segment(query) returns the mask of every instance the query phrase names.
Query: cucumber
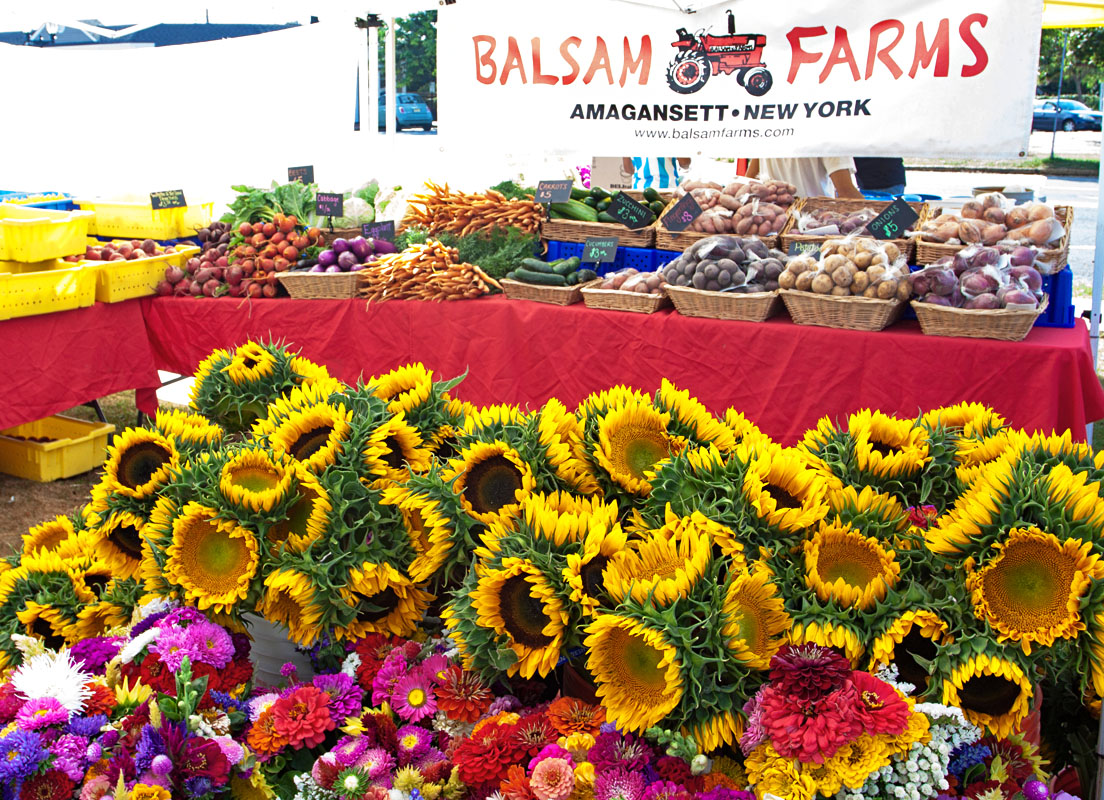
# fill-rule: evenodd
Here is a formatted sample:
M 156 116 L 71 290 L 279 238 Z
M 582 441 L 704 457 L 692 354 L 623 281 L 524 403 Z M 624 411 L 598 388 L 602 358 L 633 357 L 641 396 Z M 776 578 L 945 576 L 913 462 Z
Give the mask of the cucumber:
M 600 212 L 606 211 L 612 202 L 610 198 L 606 198 L 599 201 L 597 205 L 597 210 Z
M 531 271 L 523 267 L 519 267 L 515 272 L 515 279 L 526 283 L 535 284 L 559 286 L 566 285 L 566 277 L 553 273 L 537 272 Z
M 572 187 L 571 192 L 571 199 L 576 200 L 585 201 L 590 195 L 589 190 L 581 187 Z
M 619 220 L 616 219 L 607 213 L 603 211 L 598 214 L 596 221 L 600 222 L 617 224 L 621 224 Z
M 665 204 L 661 201 L 653 201 L 648 203 L 648 207 L 656 216 L 660 216 L 665 208 Z
M 516 270 L 512 270 L 505 274 L 504 279 L 511 280 L 517 280 L 516 274 Z
M 648 187 L 643 190 L 643 195 L 644 199 L 647 203 L 658 202 L 662 202 L 662 198 L 656 189 L 652 187 Z
M 597 198 L 591 197 L 589 195 L 581 200 L 586 205 L 593 208 L 597 208 L 599 202 Z
M 591 269 L 582 269 L 573 274 L 578 276 L 578 283 L 585 283 L 597 279 L 598 277 L 597 273 Z
M 554 218 L 571 219 L 582 221 L 596 221 L 597 213 L 595 209 L 579 201 L 572 200 L 564 203 L 556 203 L 550 204 L 550 216 Z
M 607 199 L 611 197 L 610 193 L 604 189 L 600 187 L 593 187 L 590 191 L 590 196 L 600 200 L 603 199 Z
M 572 257 L 554 265 L 553 266 L 552 271 L 557 274 L 568 275 L 576 271 L 582 261 L 577 257 Z
M 524 269 L 529 271 L 549 274 L 553 274 L 553 265 L 533 258 L 526 258 L 519 261 L 519 269 Z
M 572 286 L 579 284 L 579 272 L 572 272 L 565 277 L 565 285 Z

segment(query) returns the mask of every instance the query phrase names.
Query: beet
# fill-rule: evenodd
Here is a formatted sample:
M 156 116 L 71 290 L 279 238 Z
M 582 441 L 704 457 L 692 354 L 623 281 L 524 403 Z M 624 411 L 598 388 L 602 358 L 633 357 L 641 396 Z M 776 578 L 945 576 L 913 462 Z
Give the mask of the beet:
M 241 283 L 244 276 L 242 268 L 237 266 L 231 266 L 226 271 L 225 277 L 228 284 L 233 287 Z
M 191 282 L 189 289 L 189 293 L 193 296 L 201 296 L 203 293 L 203 284 L 195 280 Z
M 205 283 L 213 277 L 213 270 L 208 267 L 204 267 L 196 271 L 194 278 L 195 281 L 201 284 Z
M 215 292 L 222 284 L 219 280 L 212 279 L 204 283 L 202 289 L 203 294 L 208 297 L 213 297 Z
M 258 298 L 262 296 L 262 289 L 260 285 L 256 283 L 250 283 L 248 287 L 247 293 L 249 297 L 254 298 Z
M 159 296 L 167 296 L 173 293 L 175 286 L 167 280 L 161 280 L 156 287 L 156 291 Z
M 156 252 L 156 243 L 151 239 L 145 239 L 141 244 L 141 249 L 149 255 L 154 255 Z
M 179 267 L 174 265 L 171 265 L 165 268 L 165 279 L 168 283 L 173 284 L 179 283 L 184 278 L 186 273 Z
M 233 297 L 239 297 L 243 296 L 243 287 L 239 284 L 229 284 L 228 296 Z
M 995 294 L 987 292 L 978 295 L 968 300 L 963 307 L 969 309 L 996 309 L 1000 307 L 1000 302 Z
M 262 295 L 268 298 L 272 298 L 276 297 L 277 293 L 277 287 L 272 284 L 266 284 L 262 289 Z

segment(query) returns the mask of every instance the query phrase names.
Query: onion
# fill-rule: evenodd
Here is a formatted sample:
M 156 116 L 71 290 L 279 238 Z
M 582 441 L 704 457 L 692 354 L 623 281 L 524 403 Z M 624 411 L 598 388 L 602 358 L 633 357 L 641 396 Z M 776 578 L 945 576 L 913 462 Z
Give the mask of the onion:
M 338 273 L 342 272 L 341 268 L 337 265 L 332 265 L 325 268 L 324 271 L 326 273 Z
M 318 263 L 309 269 L 309 272 L 314 273 L 320 273 L 325 272 L 327 268 L 320 263 Z
M 350 250 L 356 257 L 359 262 L 364 262 L 373 252 L 371 244 L 368 240 L 360 236 L 350 240 Z
M 318 264 L 324 268 L 336 264 L 338 255 L 333 249 L 327 249 L 320 252 L 318 256 Z
M 356 255 L 350 251 L 346 251 L 339 254 L 336 265 L 340 271 L 348 271 L 359 262 Z
M 343 238 L 337 238 L 332 243 L 332 249 L 338 254 L 344 253 L 350 249 L 350 245 L 349 241 Z

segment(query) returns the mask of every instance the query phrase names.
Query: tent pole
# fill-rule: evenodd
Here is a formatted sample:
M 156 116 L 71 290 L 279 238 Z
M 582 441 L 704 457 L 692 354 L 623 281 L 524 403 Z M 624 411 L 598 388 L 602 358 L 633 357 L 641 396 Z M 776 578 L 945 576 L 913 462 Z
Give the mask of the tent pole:
M 390 15 L 387 20 L 387 29 L 385 43 L 385 65 L 386 93 L 385 98 L 386 130 L 388 138 L 393 142 L 396 131 L 397 124 L 396 115 L 395 34 L 396 18 Z
M 371 111 L 362 111 L 362 129 L 365 130 L 365 124 L 374 136 L 378 135 L 379 107 L 379 50 L 380 26 L 369 27 L 368 42 L 368 107 Z M 368 119 L 367 124 L 363 119 L 367 115 Z
M 1062 57 L 1060 65 L 1060 71 L 1056 102 L 1055 103 L 1055 116 L 1052 131 L 1052 144 L 1050 156 L 1052 161 L 1055 156 L 1055 143 L 1059 117 L 1060 117 L 1060 102 L 1062 95 L 1062 90 L 1068 42 L 1068 29 L 1063 29 L 1063 36 Z
M 1092 307 L 1090 319 L 1090 341 L 1093 358 L 1093 368 L 1097 369 L 1101 315 L 1101 301 L 1104 290 L 1104 204 L 1104 154 L 1104 135 L 1101 136 L 1100 165 L 1098 175 L 1098 203 L 1096 215 L 1095 242 L 1093 266 L 1092 293 Z M 1092 424 L 1088 428 L 1088 442 L 1092 443 Z M 1104 737 L 1104 726 L 1100 734 Z

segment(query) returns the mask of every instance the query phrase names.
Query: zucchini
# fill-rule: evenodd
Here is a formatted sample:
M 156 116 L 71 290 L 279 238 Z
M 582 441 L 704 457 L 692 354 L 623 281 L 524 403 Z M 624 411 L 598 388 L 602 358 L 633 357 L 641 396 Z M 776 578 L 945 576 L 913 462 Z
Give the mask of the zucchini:
M 519 261 L 519 269 L 525 269 L 531 272 L 537 272 L 550 274 L 553 273 L 553 265 L 533 258 L 526 258 Z
M 588 206 L 593 208 L 597 208 L 599 202 L 597 198 L 592 197 L 588 196 L 582 199 L 582 202 Z
M 576 200 L 584 201 L 591 195 L 588 189 L 580 187 L 572 187 L 571 192 L 571 199 Z
M 621 224 L 619 220 L 616 219 L 607 213 L 603 211 L 598 214 L 596 221 L 600 222 L 616 224 Z
M 580 265 L 581 261 L 579 257 L 572 257 L 554 265 L 553 264 L 552 270 L 555 274 L 568 275 L 576 271 Z
M 662 202 L 662 199 L 657 190 L 653 187 L 648 187 L 643 190 L 644 199 L 647 203 L 658 202 Z
M 590 191 L 590 196 L 600 200 L 603 199 L 607 199 L 611 197 L 610 193 L 604 189 L 600 187 L 593 187 Z
M 556 218 L 569 219 L 594 222 L 597 218 L 597 211 L 593 208 L 579 201 L 572 200 L 562 203 L 556 203 L 550 204 L 550 216 Z
M 606 211 L 610 207 L 612 200 L 609 198 L 605 198 L 607 199 L 600 200 L 597 205 L 597 210 L 600 212 Z
M 566 285 L 566 277 L 553 273 L 537 272 L 531 271 L 523 267 L 519 267 L 515 272 L 515 279 L 526 283 L 557 286 L 561 286 Z
M 597 273 L 593 270 L 588 268 L 577 271 L 577 272 L 573 274 L 578 276 L 578 283 L 584 283 L 598 279 Z
M 648 203 L 648 207 L 657 217 L 661 215 L 665 207 L 664 203 L 661 201 L 653 201 Z
M 572 286 L 577 285 L 579 281 L 579 272 L 572 272 L 565 277 L 565 285 Z
M 511 270 L 505 274 L 504 279 L 511 280 L 517 280 L 516 274 L 516 270 Z

